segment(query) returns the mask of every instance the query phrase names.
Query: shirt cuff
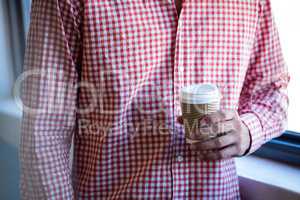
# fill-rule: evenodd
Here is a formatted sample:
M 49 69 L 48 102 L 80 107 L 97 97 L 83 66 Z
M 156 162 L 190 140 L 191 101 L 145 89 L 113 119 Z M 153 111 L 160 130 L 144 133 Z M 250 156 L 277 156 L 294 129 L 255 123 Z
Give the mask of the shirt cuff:
M 264 142 L 264 137 L 261 123 L 257 115 L 253 113 L 243 113 L 245 114 L 241 114 L 240 117 L 241 121 L 246 125 L 249 131 L 250 135 L 250 146 L 248 150 L 244 153 L 244 156 L 249 155 L 258 149 Z

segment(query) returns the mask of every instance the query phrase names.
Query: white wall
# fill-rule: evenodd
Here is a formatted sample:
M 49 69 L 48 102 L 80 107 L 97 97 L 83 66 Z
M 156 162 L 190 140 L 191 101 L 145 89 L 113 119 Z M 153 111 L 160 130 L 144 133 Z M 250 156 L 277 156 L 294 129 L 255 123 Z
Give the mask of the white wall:
M 272 0 L 272 4 L 276 23 L 277 24 L 281 40 L 284 56 L 290 72 L 291 76 L 291 80 L 288 91 L 290 99 L 289 115 L 289 119 L 288 129 L 293 131 L 300 132 L 300 124 L 298 121 L 298 114 L 300 111 L 300 97 L 299 93 L 300 89 L 300 20 L 300 0 L 286 0 L 288 1 L 280 0 Z

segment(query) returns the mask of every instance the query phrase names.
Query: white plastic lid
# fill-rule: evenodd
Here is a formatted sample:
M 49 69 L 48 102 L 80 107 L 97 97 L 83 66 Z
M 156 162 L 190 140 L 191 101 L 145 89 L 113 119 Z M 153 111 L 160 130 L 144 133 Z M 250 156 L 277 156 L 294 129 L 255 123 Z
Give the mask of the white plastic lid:
M 181 102 L 193 104 L 203 104 L 215 102 L 220 102 L 221 96 L 217 86 L 213 84 L 209 84 L 207 83 L 205 84 L 194 84 L 186 86 L 182 88 L 180 94 L 180 98 Z

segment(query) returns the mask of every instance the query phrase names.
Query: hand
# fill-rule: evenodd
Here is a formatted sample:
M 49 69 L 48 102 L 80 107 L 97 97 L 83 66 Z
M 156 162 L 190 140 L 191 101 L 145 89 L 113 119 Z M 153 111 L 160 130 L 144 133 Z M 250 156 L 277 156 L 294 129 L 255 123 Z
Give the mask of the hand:
M 199 126 L 200 127 L 197 133 L 192 134 L 192 139 L 196 141 L 195 143 L 191 143 L 191 149 L 196 151 L 199 158 L 206 160 L 216 160 L 229 158 L 237 156 L 242 156 L 246 151 L 249 147 L 250 143 L 250 138 L 249 131 L 246 125 L 241 121 L 237 112 L 235 111 L 219 111 L 213 114 L 209 114 L 200 119 Z M 208 141 L 200 142 L 202 141 L 196 142 L 197 139 L 201 134 L 218 135 L 222 135 L 211 139 Z M 182 116 L 178 116 L 177 121 L 181 124 L 183 124 L 183 120 Z

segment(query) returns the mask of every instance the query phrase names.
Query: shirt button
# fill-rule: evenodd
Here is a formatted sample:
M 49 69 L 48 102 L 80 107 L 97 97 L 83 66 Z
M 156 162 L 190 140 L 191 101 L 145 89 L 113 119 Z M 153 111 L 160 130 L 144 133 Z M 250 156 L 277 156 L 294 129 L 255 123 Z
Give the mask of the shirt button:
M 176 158 L 176 159 L 178 162 L 182 162 L 184 158 L 182 157 L 184 156 L 178 155 Z

